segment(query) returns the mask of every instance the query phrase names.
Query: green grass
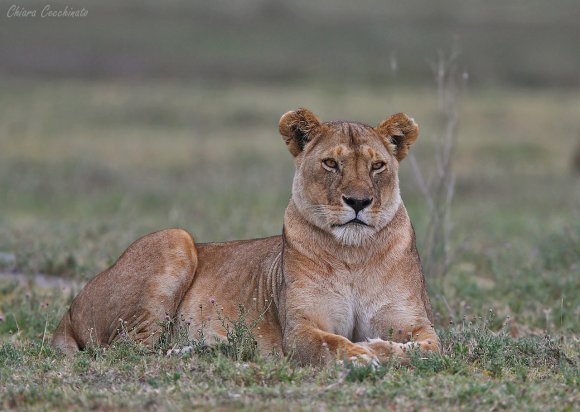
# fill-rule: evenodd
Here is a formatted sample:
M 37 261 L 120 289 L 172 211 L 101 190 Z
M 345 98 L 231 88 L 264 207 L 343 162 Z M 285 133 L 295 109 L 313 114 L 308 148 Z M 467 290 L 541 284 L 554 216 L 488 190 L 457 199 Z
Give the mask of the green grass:
M 60 289 L 0 280 L 0 409 L 216 409 L 437 409 L 577 410 L 580 401 L 578 367 L 580 359 L 578 319 L 580 312 L 580 191 L 570 163 L 577 138 L 578 95 L 562 91 L 527 91 L 477 89 L 468 91 L 462 100 L 460 137 L 456 158 L 457 188 L 452 210 L 452 266 L 444 279 L 427 275 L 438 329 L 446 351 L 440 356 L 414 357 L 411 366 L 386 365 L 377 369 L 347 365 L 318 369 L 297 367 L 284 358 L 260 359 L 251 349 L 250 328 L 233 327 L 229 345 L 213 352 L 198 344 L 191 353 L 166 357 L 167 345 L 152 352 L 126 341 L 106 350 L 95 348 L 67 360 L 52 352 L 48 340 L 77 287 Z M 188 81 L 42 81 L 6 77 L 0 83 L 0 272 L 43 273 L 83 282 L 112 263 L 133 240 L 146 233 L 171 226 L 185 227 L 200 241 L 248 238 L 280 233 L 292 178 L 292 161 L 276 129 L 281 113 L 300 106 L 310 107 L 324 119 L 348 118 L 376 124 L 389 114 L 405 110 L 421 123 L 421 136 L 412 150 L 424 171 L 433 170 L 435 135 L 443 130 L 432 88 L 405 88 L 379 84 L 338 87 L 324 83 L 285 86 L 244 83 L 223 84 Z M 421 252 L 428 213 L 408 162 L 401 163 L 401 191 L 417 232 Z
M 14 409 L 120 408 L 125 409 L 159 408 L 164 410 L 197 408 L 208 409 L 250 408 L 254 409 L 285 410 L 328 408 L 346 410 L 354 408 L 368 410 L 379 408 L 456 410 L 464 409 L 571 410 L 577 407 L 580 378 L 577 366 L 577 344 L 565 341 L 557 342 L 548 335 L 514 338 L 510 336 L 508 323 L 498 330 L 493 330 L 493 313 L 484 318 L 462 322 L 440 332 L 444 349 L 444 355 L 428 355 L 413 353 L 410 366 L 402 367 L 395 363 L 374 367 L 349 364 L 339 364 L 321 369 L 295 366 L 285 358 L 253 356 L 251 361 L 239 361 L 235 353 L 227 350 L 197 351 L 166 356 L 165 347 L 153 352 L 129 341 L 122 341 L 109 348 L 90 348 L 71 359 L 64 358 L 22 329 L 0 345 L 0 370 L 2 374 L 2 407 Z

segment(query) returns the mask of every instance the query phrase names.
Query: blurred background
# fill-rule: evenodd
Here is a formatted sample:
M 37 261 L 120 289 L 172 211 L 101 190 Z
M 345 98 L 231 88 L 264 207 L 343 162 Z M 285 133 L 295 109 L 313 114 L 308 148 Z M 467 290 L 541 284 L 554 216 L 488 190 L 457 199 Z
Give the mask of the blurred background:
M 415 226 L 439 323 L 490 307 L 514 317 L 520 331 L 574 328 L 579 309 L 580 251 L 580 29 L 578 1 L 396 1 L 179 1 L 0 1 L 0 273 L 43 274 L 85 280 L 110 265 L 134 239 L 149 232 L 177 225 L 190 231 L 198 241 L 217 241 L 280 234 L 284 209 L 289 198 L 293 171 L 292 160 L 276 130 L 280 114 L 303 105 L 325 120 L 357 120 L 373 125 L 394 112 L 405 111 L 419 122 L 422 132 L 411 157 L 401 164 L 401 192 Z M 88 10 L 87 17 L 40 17 L 47 3 L 52 10 Z M 36 12 L 36 17 L 8 16 L 12 6 Z

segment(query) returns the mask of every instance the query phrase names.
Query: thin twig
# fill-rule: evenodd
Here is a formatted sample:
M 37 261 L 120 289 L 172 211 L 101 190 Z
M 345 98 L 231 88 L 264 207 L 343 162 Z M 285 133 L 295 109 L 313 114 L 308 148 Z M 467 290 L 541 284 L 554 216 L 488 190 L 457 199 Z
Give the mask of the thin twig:
M 459 97 L 461 86 L 456 63 L 459 51 L 453 50 L 448 58 L 440 51 L 436 62 L 431 63 L 437 85 L 438 103 L 438 108 L 442 118 L 445 122 L 443 133 L 435 135 L 436 149 L 434 155 L 435 164 L 433 173 L 424 174 L 414 156 L 410 156 L 410 161 L 419 189 L 426 201 L 429 212 L 429 220 L 423 243 L 425 271 L 434 276 L 444 276 L 448 270 L 451 260 L 450 236 L 451 232 L 451 223 L 450 212 L 455 189 L 456 180 L 453 168 L 453 159 L 456 151 L 459 120 Z
M 422 173 L 419 166 L 413 153 L 410 153 L 409 158 L 412 167 L 420 190 L 424 197 L 426 201 L 430 211 L 432 211 L 434 206 L 433 199 L 430 193 L 428 185 L 425 181 Z

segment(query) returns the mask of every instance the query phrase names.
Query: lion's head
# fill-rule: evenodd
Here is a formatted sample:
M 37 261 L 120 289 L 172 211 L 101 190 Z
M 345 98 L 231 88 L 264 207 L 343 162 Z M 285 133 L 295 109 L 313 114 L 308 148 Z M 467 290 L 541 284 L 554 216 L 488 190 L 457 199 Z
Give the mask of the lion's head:
M 398 164 L 407 155 L 409 148 L 415 141 L 418 135 L 418 125 L 404 113 L 395 114 L 383 121 L 375 128 L 360 123 L 340 121 L 323 123 L 309 110 L 302 108 L 285 114 L 280 119 L 279 130 L 295 160 L 296 170 L 293 185 L 292 198 L 298 210 L 310 223 L 331 234 L 345 246 L 362 246 L 390 222 L 401 204 L 398 179 Z

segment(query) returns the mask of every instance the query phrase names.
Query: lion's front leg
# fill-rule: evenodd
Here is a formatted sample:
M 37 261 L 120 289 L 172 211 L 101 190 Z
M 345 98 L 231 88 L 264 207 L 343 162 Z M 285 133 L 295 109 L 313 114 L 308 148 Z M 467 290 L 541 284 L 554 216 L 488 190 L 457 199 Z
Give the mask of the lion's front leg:
M 406 306 L 400 304 L 395 307 L 392 305 L 387 305 L 377 312 L 370 322 L 372 324 L 369 338 L 366 344 L 360 343 L 370 348 L 379 359 L 383 359 L 383 354 L 387 353 L 388 356 L 394 355 L 404 358 L 408 358 L 408 351 L 415 350 L 440 353 L 441 349 L 440 341 L 427 315 L 417 308 L 422 308 L 419 304 L 414 304 Z
M 411 332 L 413 337 L 411 343 L 415 344 L 419 349 L 423 351 L 427 351 L 439 353 L 441 352 L 441 344 L 439 338 L 430 322 L 426 319 L 416 321 L 416 325 Z
M 286 332 L 283 343 L 285 353 L 290 355 L 300 363 L 305 365 L 310 364 L 325 364 L 337 360 L 361 361 L 365 363 L 369 363 L 378 360 L 371 349 L 362 345 L 356 344 L 345 337 L 324 331 L 314 325 L 311 321 L 306 320 Z
M 358 344 L 370 350 L 375 358 L 380 362 L 384 363 L 394 359 L 398 360 L 404 364 L 408 359 L 407 352 L 407 343 L 402 343 L 391 341 L 382 340 L 381 338 L 373 338 L 375 339 L 370 339 L 364 342 L 358 342 Z
M 409 352 L 413 350 L 417 350 L 425 352 L 440 352 L 440 344 L 439 339 L 435 333 L 427 330 L 423 330 L 416 335 L 419 335 L 418 340 L 411 339 L 411 332 L 407 335 L 408 337 L 405 342 L 399 342 L 391 340 L 384 340 L 380 338 L 373 338 L 369 339 L 365 342 L 358 342 L 357 344 L 369 349 L 379 362 L 385 362 L 396 358 L 404 364 L 409 360 Z

